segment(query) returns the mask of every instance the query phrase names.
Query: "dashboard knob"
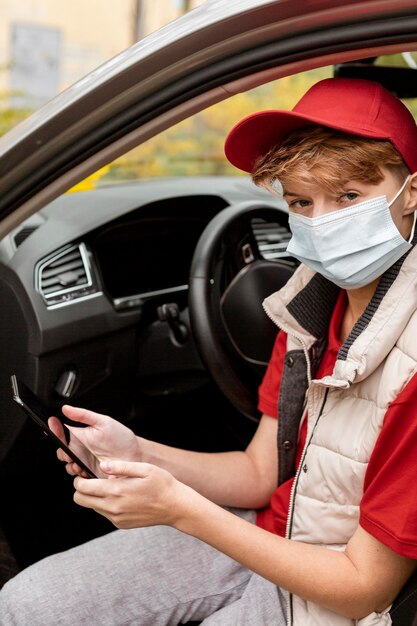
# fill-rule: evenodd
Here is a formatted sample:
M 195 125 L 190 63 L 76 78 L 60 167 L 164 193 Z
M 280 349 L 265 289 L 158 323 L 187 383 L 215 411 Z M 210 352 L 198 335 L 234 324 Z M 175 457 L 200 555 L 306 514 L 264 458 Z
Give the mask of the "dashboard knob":
M 73 393 L 76 387 L 78 380 L 76 372 L 73 370 L 67 370 L 61 373 L 55 385 L 55 390 L 61 397 L 65 398 L 69 398 Z

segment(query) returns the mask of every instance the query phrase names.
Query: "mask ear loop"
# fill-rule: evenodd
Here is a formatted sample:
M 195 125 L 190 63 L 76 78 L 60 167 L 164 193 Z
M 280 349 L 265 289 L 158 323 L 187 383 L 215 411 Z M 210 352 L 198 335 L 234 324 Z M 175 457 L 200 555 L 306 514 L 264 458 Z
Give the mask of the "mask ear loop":
M 409 243 L 411 243 L 413 241 L 415 230 L 416 225 L 417 221 L 417 208 L 414 212 L 413 220 L 413 224 L 410 236 L 407 241 Z
M 400 189 L 399 190 L 388 204 L 389 207 L 392 207 L 391 206 L 400 195 L 404 189 L 407 183 L 411 176 L 412 175 L 408 175 L 404 181 Z
M 412 175 L 408 175 L 404 181 L 400 189 L 399 190 L 388 204 L 389 208 L 391 206 L 400 195 L 404 189 L 407 183 L 411 176 Z M 414 212 L 413 220 L 413 224 L 412 228 L 411 233 L 407 241 L 409 243 L 411 243 L 414 237 L 415 230 L 417 219 L 417 208 Z

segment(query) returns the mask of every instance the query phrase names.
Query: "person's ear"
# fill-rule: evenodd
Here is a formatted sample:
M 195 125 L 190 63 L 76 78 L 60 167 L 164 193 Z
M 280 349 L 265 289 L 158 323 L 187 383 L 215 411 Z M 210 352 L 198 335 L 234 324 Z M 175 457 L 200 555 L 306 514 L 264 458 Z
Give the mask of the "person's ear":
M 406 187 L 406 194 L 407 192 L 406 199 L 404 209 L 404 216 L 413 213 L 417 208 L 417 171 L 416 173 L 411 174 Z

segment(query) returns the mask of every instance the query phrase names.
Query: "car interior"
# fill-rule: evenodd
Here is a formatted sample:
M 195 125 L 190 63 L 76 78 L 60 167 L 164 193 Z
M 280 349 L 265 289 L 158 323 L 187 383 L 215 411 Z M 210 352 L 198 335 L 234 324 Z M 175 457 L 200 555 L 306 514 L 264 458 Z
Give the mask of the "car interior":
M 11 399 L 10 376 L 16 373 L 56 416 L 65 402 L 114 416 L 142 436 L 175 446 L 204 451 L 243 450 L 254 433 L 259 417 L 256 394 L 267 364 L 277 330 L 262 310 L 262 300 L 285 283 L 299 265 L 285 250 L 290 237 L 287 207 L 281 198 L 256 187 L 247 176 L 197 174 L 125 179 L 112 184 L 105 175 L 89 190 L 71 190 L 47 204 L 0 240 L 1 358 L 0 367 L 0 486 L 2 497 L 0 524 L 20 569 L 41 558 L 112 530 L 112 524 L 92 511 L 76 506 L 72 499 L 72 480 L 56 457 L 55 448 Z M 397 52 L 390 57 L 372 57 L 336 64 L 330 69 L 333 76 L 365 78 L 381 82 L 413 108 L 417 99 L 417 64 L 412 56 L 403 57 Z M 396 618 L 402 625 L 413 613 L 399 598 Z

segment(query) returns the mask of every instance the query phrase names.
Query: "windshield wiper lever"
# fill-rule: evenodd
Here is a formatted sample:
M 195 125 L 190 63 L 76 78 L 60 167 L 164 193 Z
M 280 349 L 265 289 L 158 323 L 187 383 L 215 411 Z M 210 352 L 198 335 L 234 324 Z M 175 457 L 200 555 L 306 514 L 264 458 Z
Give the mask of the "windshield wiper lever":
M 189 332 L 188 328 L 181 320 L 179 307 L 177 303 L 167 303 L 157 307 L 158 320 L 166 322 L 169 326 L 176 343 L 180 344 L 184 344 L 188 338 Z

